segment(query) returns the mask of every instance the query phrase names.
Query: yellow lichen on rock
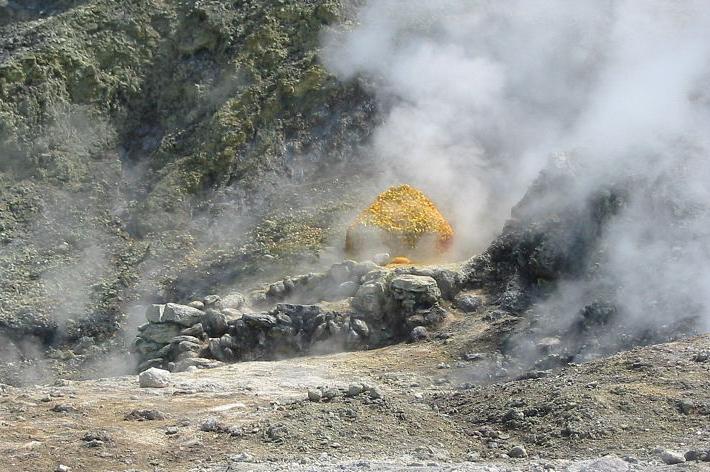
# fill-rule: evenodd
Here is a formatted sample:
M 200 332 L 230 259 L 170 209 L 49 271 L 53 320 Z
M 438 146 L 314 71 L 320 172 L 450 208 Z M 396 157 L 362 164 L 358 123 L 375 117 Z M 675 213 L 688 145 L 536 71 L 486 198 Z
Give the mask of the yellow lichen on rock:
M 383 246 L 399 255 L 404 251 L 408 254 L 424 251 L 441 253 L 447 249 L 453 237 L 453 229 L 431 200 L 420 191 L 408 185 L 400 185 L 391 188 L 380 194 L 371 205 L 362 211 L 348 229 L 345 247 L 351 252 L 357 252 L 374 242 L 366 240 L 375 237 Z M 434 240 L 434 248 L 418 248 L 423 239 Z

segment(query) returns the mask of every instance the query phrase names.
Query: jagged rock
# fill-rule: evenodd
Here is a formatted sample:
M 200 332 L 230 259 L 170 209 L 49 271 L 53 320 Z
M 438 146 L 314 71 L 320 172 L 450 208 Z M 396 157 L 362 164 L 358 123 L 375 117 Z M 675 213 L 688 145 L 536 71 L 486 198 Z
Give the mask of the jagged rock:
M 360 319 L 351 319 L 351 325 L 354 331 L 360 336 L 365 337 L 369 337 L 370 330 L 366 322 Z
M 184 329 L 184 326 L 170 322 L 171 323 L 167 323 L 152 324 L 154 323 L 149 324 L 139 331 L 139 335 L 141 338 L 161 344 L 167 344 Z
M 180 334 L 182 336 L 191 336 L 197 338 L 201 338 L 205 333 L 202 323 L 198 323 L 194 325 L 181 331 Z M 226 329 L 226 323 L 225 326 Z
M 133 351 L 141 355 L 145 355 L 149 353 L 158 351 L 163 345 L 163 343 L 158 343 L 144 338 L 139 336 L 135 340 L 132 347 Z
M 154 304 L 148 306 L 146 310 L 145 317 L 148 322 L 153 323 L 161 323 L 165 307 L 165 305 L 161 304 Z
M 243 315 L 242 319 L 247 326 L 253 327 L 259 329 L 269 329 L 274 327 L 277 323 L 277 319 L 273 316 L 266 313 L 257 313 L 255 314 L 247 314 Z
M 228 330 L 227 316 L 223 313 L 214 309 L 207 309 L 202 318 L 202 323 L 204 326 L 205 332 L 211 337 L 218 337 L 224 334 Z
M 200 322 L 205 313 L 205 312 L 185 305 L 181 305 L 172 303 L 168 303 L 165 307 L 162 318 L 163 323 L 169 322 L 176 323 L 185 327 L 188 327 Z
M 370 272 L 379 270 L 380 266 L 374 262 L 370 261 L 364 261 L 354 265 L 351 269 L 352 281 L 359 282 L 361 278 Z
M 170 372 L 166 370 L 160 369 L 154 367 L 140 373 L 138 377 L 140 388 L 164 388 L 169 386 L 171 381 L 170 378 Z

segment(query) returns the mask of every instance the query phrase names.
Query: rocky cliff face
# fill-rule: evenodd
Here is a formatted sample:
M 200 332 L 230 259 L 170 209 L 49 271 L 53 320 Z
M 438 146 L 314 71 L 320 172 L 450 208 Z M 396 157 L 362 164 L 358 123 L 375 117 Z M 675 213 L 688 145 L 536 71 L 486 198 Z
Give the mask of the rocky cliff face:
M 210 285 L 228 283 L 257 271 L 279 273 L 285 265 L 312 263 L 331 235 L 333 221 L 349 208 L 350 185 L 358 185 L 357 147 L 378 115 L 375 106 L 357 82 L 340 84 L 317 63 L 318 32 L 341 15 L 340 3 L 329 0 L 307 2 L 247 1 L 114 2 L 98 0 L 79 2 L 0 2 L 0 241 L 0 325 L 3 335 L 17 339 L 30 333 L 46 344 L 89 337 L 109 338 L 124 325 L 128 305 L 141 299 L 179 299 Z M 349 178 L 335 195 L 310 182 L 337 180 L 346 168 Z

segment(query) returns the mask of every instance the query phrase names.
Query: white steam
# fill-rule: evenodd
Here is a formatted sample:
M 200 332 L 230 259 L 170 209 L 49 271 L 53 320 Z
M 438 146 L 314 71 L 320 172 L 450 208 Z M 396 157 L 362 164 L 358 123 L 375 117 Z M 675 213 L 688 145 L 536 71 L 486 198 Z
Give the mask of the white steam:
M 578 195 L 560 195 L 560 199 L 582 199 L 602 183 L 627 179 L 641 184 L 604 236 L 603 247 L 609 250 L 605 269 L 616 283 L 627 321 L 638 326 L 659 325 L 686 317 L 698 317 L 710 328 L 710 229 L 709 149 L 710 9 L 702 1 L 619 1 L 570 2 L 562 1 L 374 0 L 363 3 L 353 24 L 325 35 L 324 62 L 343 81 L 360 75 L 373 85 L 386 116 L 373 138 L 371 151 L 390 173 L 386 180 L 411 182 L 432 195 L 454 222 L 461 253 L 469 256 L 483 248 L 509 216 L 509 212 L 553 153 L 572 152 L 585 170 Z M 576 286 L 559 295 L 568 311 L 576 313 L 583 290 Z

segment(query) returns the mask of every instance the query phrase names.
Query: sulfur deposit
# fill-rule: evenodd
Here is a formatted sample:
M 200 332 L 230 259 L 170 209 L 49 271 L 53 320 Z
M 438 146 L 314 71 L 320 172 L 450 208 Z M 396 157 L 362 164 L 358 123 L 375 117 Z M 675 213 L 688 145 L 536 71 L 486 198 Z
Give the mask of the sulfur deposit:
M 346 250 L 353 255 L 365 255 L 378 250 L 387 250 L 394 256 L 406 257 L 417 260 L 428 259 L 442 254 L 449 248 L 453 238 L 453 229 L 434 204 L 424 193 L 408 185 L 400 185 L 391 188 L 380 194 L 371 205 L 362 211 L 348 229 L 346 237 Z

